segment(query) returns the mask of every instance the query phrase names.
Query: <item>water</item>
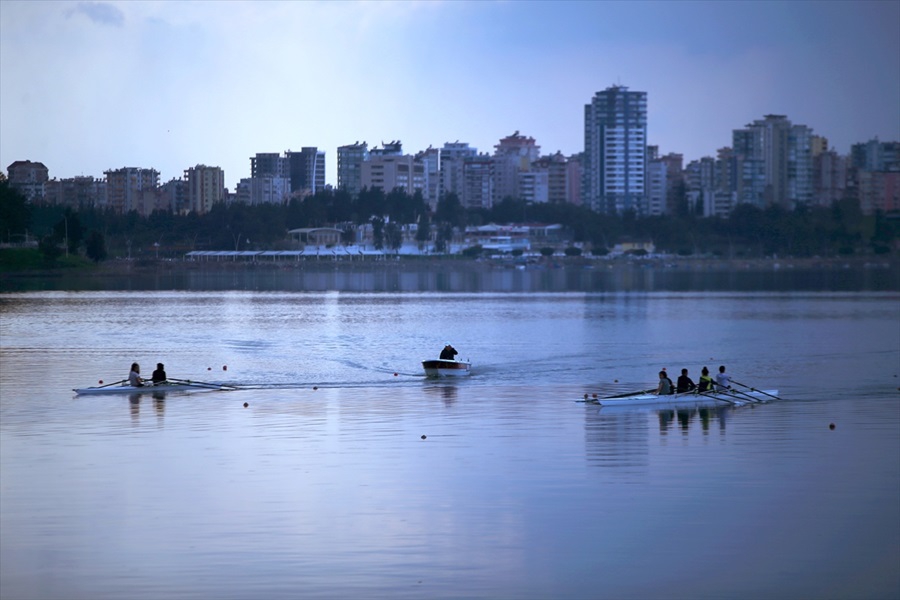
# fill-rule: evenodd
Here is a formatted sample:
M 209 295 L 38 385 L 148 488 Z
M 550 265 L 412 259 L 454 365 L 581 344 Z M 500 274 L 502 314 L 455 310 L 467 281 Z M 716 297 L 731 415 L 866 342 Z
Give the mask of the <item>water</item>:
M 0 294 L 0 595 L 3 599 L 312 598 L 897 598 L 900 594 L 900 299 L 895 292 L 512 292 L 46 291 Z M 651 388 L 661 367 L 672 371 L 725 364 L 738 382 L 777 390 L 784 400 L 763 405 L 681 410 L 598 408 L 577 401 L 587 394 Z M 162 361 L 170 377 L 238 384 L 249 389 L 227 392 L 169 393 L 162 397 L 75 396 L 70 389 L 123 379 L 134 360 L 146 375 Z M 447 340 L 474 363 L 472 377 L 449 382 L 423 378 L 420 360 L 434 357 Z

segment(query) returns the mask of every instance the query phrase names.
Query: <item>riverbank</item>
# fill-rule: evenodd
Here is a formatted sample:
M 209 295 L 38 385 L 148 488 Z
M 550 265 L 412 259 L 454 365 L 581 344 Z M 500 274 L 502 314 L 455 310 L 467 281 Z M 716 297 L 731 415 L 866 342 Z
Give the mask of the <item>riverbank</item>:
M 855 292 L 900 292 L 900 259 L 870 257 L 718 260 L 677 257 L 651 258 L 538 257 L 525 259 L 474 259 L 426 256 L 413 258 L 372 258 L 348 260 L 309 257 L 298 260 L 196 261 L 172 260 L 114 260 L 83 268 L 0 272 L 0 292 L 45 291 L 96 291 L 137 290 L 214 291 L 245 290 L 270 291 L 408 292 L 603 292 L 716 291 L 763 292 L 796 291 Z

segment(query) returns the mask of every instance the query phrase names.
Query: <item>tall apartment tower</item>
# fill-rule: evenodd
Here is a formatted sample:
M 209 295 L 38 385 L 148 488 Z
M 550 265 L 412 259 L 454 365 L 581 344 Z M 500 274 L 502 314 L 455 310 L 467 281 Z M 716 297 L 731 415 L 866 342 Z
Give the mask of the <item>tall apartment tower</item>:
M 739 157 L 740 167 L 739 179 L 740 183 L 738 202 L 750 204 L 761 208 L 773 204 L 786 205 L 788 186 L 788 146 L 791 123 L 784 115 L 767 115 L 761 120 L 757 120 L 747 125 L 744 129 L 734 130 L 732 136 L 734 153 Z
M 209 212 L 214 204 L 224 201 L 225 193 L 224 172 L 222 168 L 203 165 L 199 165 L 184 170 L 184 179 L 186 183 L 187 201 L 186 209 L 200 214 L 205 214 Z
M 512 135 L 502 138 L 498 144 L 494 146 L 495 150 L 492 160 L 493 196 L 493 204 L 497 204 L 505 198 L 521 199 L 520 180 L 520 174 L 530 170 L 532 163 L 538 160 L 540 156 L 540 147 L 535 142 L 534 138 L 521 135 L 516 130 Z
M 353 144 L 338 147 L 337 152 L 337 186 L 354 196 L 358 195 L 362 187 L 361 179 L 362 169 L 362 164 L 369 159 L 369 152 L 367 143 L 358 141 Z
M 612 214 L 634 209 L 639 215 L 646 213 L 647 115 L 647 92 L 630 92 L 626 86 L 612 86 L 594 95 L 590 104 L 585 105 L 584 135 L 585 133 L 583 184 L 583 202 L 597 212 Z
M 290 183 L 290 190 L 292 194 L 299 192 L 303 194 L 314 194 L 325 189 L 325 151 L 320 151 L 315 147 L 303 147 L 300 152 L 285 152 Z
M 448 142 L 443 145 L 440 155 L 440 179 L 438 197 L 442 197 L 450 193 L 456 194 L 458 198 L 462 199 L 464 183 L 463 172 L 465 161 L 478 156 L 477 148 L 472 147 L 467 143 L 455 142 Z

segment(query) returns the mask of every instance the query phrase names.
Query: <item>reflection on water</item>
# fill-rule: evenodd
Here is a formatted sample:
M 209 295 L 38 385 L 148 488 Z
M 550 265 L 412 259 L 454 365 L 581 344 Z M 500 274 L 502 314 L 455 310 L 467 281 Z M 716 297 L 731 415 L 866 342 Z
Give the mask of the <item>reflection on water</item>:
M 900 310 L 896 294 L 772 293 L 412 293 L 168 292 L 42 292 L 0 295 L 0 576 L 3 599 L 314 598 L 721 598 L 896 598 L 900 543 L 900 409 L 897 400 Z M 725 363 L 738 380 L 778 388 L 785 401 L 753 406 L 599 407 L 580 402 L 585 396 L 646 389 L 663 365 L 671 371 Z M 73 397 L 72 388 L 115 379 L 132 363 L 165 363 L 170 376 L 197 381 L 226 380 L 245 389 Z M 474 362 L 472 376 L 450 380 L 425 378 L 420 361 L 435 356 L 447 340 Z
M 279 267 L 270 265 L 210 266 L 168 263 L 158 268 L 136 268 L 124 275 L 93 275 L 64 273 L 54 278 L 21 276 L 0 278 L 0 291 L 55 290 L 144 290 L 243 291 L 450 292 L 478 293 L 568 292 L 729 291 L 749 292 L 789 290 L 796 291 L 897 291 L 900 284 L 900 263 L 879 262 L 827 263 L 811 266 L 795 266 L 775 261 L 746 262 L 614 262 L 599 260 L 591 264 L 563 266 L 555 263 L 536 263 L 523 266 L 454 261 L 419 264 L 391 262 L 354 265 L 327 263 L 300 263 Z

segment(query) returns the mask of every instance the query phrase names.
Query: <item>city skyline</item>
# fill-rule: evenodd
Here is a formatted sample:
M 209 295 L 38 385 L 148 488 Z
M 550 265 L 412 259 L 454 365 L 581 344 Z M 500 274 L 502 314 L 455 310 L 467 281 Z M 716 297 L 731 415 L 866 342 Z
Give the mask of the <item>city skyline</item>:
M 842 155 L 853 145 L 876 137 L 884 141 L 900 139 L 900 2 L 693 3 L 568 3 L 355 3 L 22 2 L 2 0 L 0 10 L 0 166 L 27 159 L 46 163 L 53 177 L 98 176 L 108 169 L 129 166 L 157 169 L 165 182 L 198 163 L 223 167 L 228 189 L 250 174 L 250 156 L 313 146 L 326 153 L 326 183 L 336 184 L 337 147 L 365 140 L 371 148 L 398 139 L 408 154 L 458 140 L 486 153 L 514 130 L 535 138 L 543 154 L 576 154 L 584 149 L 584 104 L 612 84 L 648 93 L 648 143 L 692 161 L 731 144 L 732 131 L 767 114 L 785 114 L 794 122 L 810 126 Z

